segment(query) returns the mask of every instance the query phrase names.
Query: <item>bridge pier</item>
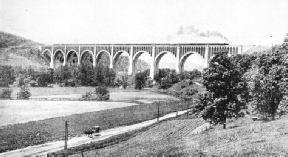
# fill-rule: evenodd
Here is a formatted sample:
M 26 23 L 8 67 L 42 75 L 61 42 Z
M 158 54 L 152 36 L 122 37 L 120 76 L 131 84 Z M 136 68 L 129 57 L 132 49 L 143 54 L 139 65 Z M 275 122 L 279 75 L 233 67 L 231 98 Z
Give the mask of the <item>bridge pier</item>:
M 133 63 L 133 46 L 130 47 L 129 59 L 128 74 L 130 76 L 134 75 L 133 74 L 133 71 L 135 67 L 132 66 L 134 66 Z
M 175 67 L 176 73 L 180 73 L 182 69 L 180 69 L 180 47 L 181 46 L 177 45 L 176 56 L 176 60 Z
M 149 77 L 153 80 L 154 80 L 155 70 L 155 65 L 156 67 L 155 62 L 155 44 L 152 48 L 152 54 L 150 64 L 150 72 Z
M 205 48 L 204 57 L 205 63 L 203 68 L 207 68 L 209 63 L 209 57 L 210 59 L 209 52 L 209 46 L 206 46 Z

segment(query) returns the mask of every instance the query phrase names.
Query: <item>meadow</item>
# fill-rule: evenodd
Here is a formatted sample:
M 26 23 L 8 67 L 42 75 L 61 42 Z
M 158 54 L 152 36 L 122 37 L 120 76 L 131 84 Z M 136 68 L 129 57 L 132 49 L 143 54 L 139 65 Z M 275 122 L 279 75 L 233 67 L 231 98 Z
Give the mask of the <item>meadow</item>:
M 68 120 L 69 126 L 69 137 L 73 137 L 77 136 L 82 135 L 85 130 L 89 129 L 93 126 L 98 125 L 103 130 L 120 126 L 133 124 L 152 119 L 156 118 L 158 116 L 157 105 L 155 105 L 159 103 L 160 107 L 159 115 L 162 116 L 168 113 L 173 112 L 177 110 L 181 110 L 185 109 L 191 105 L 191 102 L 184 103 L 180 101 L 173 101 L 169 102 L 156 102 L 149 104 L 141 104 L 139 105 L 113 109 L 69 115 L 70 116 L 56 117 L 37 121 L 33 121 L 25 123 L 2 126 L 0 130 L 0 152 L 22 148 L 27 147 L 33 145 L 42 144 L 47 142 L 52 141 L 62 140 L 64 136 L 64 122 Z

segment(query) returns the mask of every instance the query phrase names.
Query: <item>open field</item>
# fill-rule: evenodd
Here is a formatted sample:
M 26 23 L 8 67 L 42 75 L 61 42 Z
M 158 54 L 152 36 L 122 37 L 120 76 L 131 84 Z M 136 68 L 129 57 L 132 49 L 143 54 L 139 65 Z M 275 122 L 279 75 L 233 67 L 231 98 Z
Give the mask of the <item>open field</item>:
M 91 151 L 84 152 L 84 156 L 131 156 L 288 156 L 288 115 L 277 120 L 268 122 L 256 121 L 252 121 L 251 116 L 245 116 L 247 117 L 230 120 L 227 124 L 227 129 L 222 129 L 222 126 L 215 126 L 209 130 L 196 135 L 191 134 L 191 130 L 204 121 L 200 119 L 175 120 L 163 122 L 158 125 L 151 127 L 146 131 L 124 142 L 100 149 Z M 72 157 L 77 157 L 81 154 L 76 154 Z
M 125 106 L 139 105 L 134 103 L 116 102 L 104 102 L 82 101 L 40 101 L 18 100 L 0 100 L 0 126 L 11 124 L 23 123 L 25 122 L 41 120 L 49 118 L 66 116 L 74 114 L 78 114 L 86 112 L 91 112 L 110 109 L 116 108 L 127 107 Z
M 56 85 L 55 84 L 53 88 L 43 87 L 30 87 L 29 90 L 32 94 L 31 98 L 81 98 L 82 94 L 84 94 L 89 91 L 94 92 L 95 92 L 95 87 L 60 87 Z M 151 92 L 150 90 L 136 90 L 132 88 L 125 89 L 113 88 L 109 88 L 110 94 L 110 100 L 108 101 L 129 101 L 129 102 L 133 100 L 146 100 L 146 99 L 153 102 L 154 100 L 157 101 L 157 100 L 161 101 L 166 100 L 164 101 L 171 100 L 179 100 L 177 98 L 162 94 L 159 94 L 155 92 Z M 13 87 L 12 97 L 15 98 L 17 97 L 17 93 L 20 89 L 17 87 Z
M 43 120 L 35 121 L 19 124 L 4 126 L 0 129 L 0 152 L 21 148 L 27 147 L 31 145 L 40 144 L 50 141 L 60 140 L 63 139 L 64 131 L 64 122 L 67 121 L 69 122 L 69 136 L 72 137 L 83 134 L 84 131 L 91 128 L 91 126 L 97 125 L 104 129 L 114 128 L 114 127 L 133 124 L 147 120 L 149 120 L 157 117 L 157 105 L 153 104 L 148 104 L 132 106 L 114 109 L 83 113 L 62 117 L 52 118 Z M 181 102 L 162 102 L 160 105 L 160 116 L 178 110 L 182 110 L 187 108 L 187 105 L 191 105 L 189 101 L 188 104 Z

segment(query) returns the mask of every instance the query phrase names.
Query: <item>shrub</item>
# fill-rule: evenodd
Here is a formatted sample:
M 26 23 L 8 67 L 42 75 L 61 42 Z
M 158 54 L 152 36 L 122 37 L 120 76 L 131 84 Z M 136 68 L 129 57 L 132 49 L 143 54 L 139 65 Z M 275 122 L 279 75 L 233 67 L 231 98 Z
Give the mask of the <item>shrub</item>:
M 193 86 L 189 86 L 185 88 L 184 88 L 181 90 L 177 92 L 176 91 L 177 96 L 181 98 L 182 100 L 187 101 L 191 100 L 193 99 L 193 95 L 194 95 L 199 92 L 195 89 L 193 89 Z
M 123 84 L 123 88 L 126 89 L 128 85 L 127 81 L 124 81 Z
M 3 91 L 0 93 L 0 98 L 3 99 L 10 99 L 11 98 L 12 90 L 13 89 L 7 88 L 1 90 Z
M 31 92 L 30 94 L 28 87 L 24 86 L 22 86 L 20 90 L 17 94 L 17 99 L 27 99 L 31 96 Z
M 39 87 L 48 87 L 46 86 L 50 83 L 52 83 L 51 75 L 48 73 L 43 72 L 42 74 L 41 72 L 37 80 L 37 82 Z
M 97 100 L 98 100 L 102 101 L 109 100 L 110 96 L 109 92 L 106 86 L 100 86 L 95 88 L 97 89 L 95 90 L 96 92 Z
M 38 84 L 35 80 L 31 80 L 30 82 L 30 86 L 33 87 L 37 87 L 38 85 Z
M 8 85 L 13 83 L 15 80 L 14 70 L 12 66 L 0 66 L 0 87 L 8 87 Z
M 145 85 L 147 78 L 146 74 L 142 72 L 143 73 L 139 72 L 141 73 L 137 73 L 135 76 L 135 89 L 139 89 L 139 90 L 145 87 Z
M 84 94 L 82 94 L 82 99 L 87 100 L 91 100 L 92 98 L 92 92 L 89 91 Z

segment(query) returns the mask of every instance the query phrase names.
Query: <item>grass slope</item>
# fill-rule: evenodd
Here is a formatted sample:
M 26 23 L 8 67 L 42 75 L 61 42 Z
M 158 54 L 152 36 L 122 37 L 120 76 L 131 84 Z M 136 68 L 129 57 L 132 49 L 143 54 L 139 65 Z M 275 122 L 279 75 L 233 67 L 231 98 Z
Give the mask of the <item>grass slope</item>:
M 84 155 L 88 156 L 92 156 L 96 154 L 99 156 L 185 156 L 185 152 L 181 151 L 184 149 L 185 143 L 184 139 L 187 135 L 191 134 L 193 130 L 204 123 L 203 119 L 197 118 L 191 118 L 192 116 L 187 119 L 185 114 L 182 116 L 172 120 L 162 122 L 150 127 L 143 132 L 138 133 L 136 136 L 128 140 L 115 145 L 111 146 L 101 149 L 89 151 L 84 152 Z M 76 156 L 80 154 L 75 154 L 72 157 Z
M 274 121 L 265 122 L 259 121 L 252 121 L 250 116 L 238 119 L 230 120 L 227 125 L 227 129 L 222 129 L 222 126 L 216 126 L 209 130 L 196 135 L 191 134 L 192 130 L 201 124 L 201 120 L 199 119 L 166 121 L 157 126 L 153 127 L 137 136 L 124 142 L 101 149 L 87 152 L 84 153 L 87 155 L 97 154 L 99 156 L 288 156 L 288 116 L 286 116 Z

